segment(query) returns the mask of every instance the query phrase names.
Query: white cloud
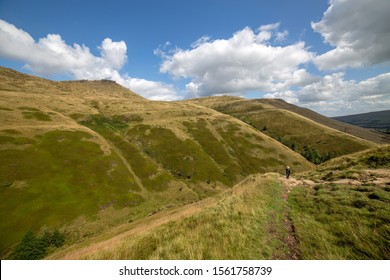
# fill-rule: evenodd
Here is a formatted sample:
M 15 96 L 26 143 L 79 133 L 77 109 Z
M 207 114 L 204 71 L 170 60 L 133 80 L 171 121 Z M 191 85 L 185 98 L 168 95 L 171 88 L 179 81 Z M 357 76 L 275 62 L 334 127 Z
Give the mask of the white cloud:
M 350 67 L 358 67 L 367 66 L 390 61 L 390 31 L 389 24 L 390 4 L 390 0 L 331 0 L 329 7 L 320 22 L 312 23 L 312 28 L 323 36 L 325 42 L 334 47 L 334 49 L 316 57 L 314 61 L 319 70 L 339 69 Z
M 110 65 L 115 69 L 120 69 L 123 67 L 127 60 L 126 51 L 127 51 L 127 47 L 124 41 L 117 42 L 113 42 L 110 38 L 106 38 L 102 43 L 101 50 L 101 54 L 103 59 Z
M 46 75 L 63 74 L 69 75 L 76 79 L 87 79 L 91 80 L 102 79 L 110 79 L 115 81 L 124 86 L 128 87 L 137 93 L 147 98 L 158 100 L 177 100 L 178 96 L 174 87 L 160 82 L 149 81 L 144 79 L 133 78 L 126 75 L 121 75 L 119 71 L 121 70 L 127 61 L 127 47 L 125 41 L 114 42 L 109 38 L 104 39 L 98 48 L 100 51 L 100 56 L 96 56 L 91 53 L 88 47 L 77 44 L 69 45 L 57 34 L 49 34 L 44 38 L 40 38 L 37 42 L 26 32 L 5 21 L 0 19 L 0 56 L 10 59 L 18 60 L 26 63 L 25 67 L 38 74 Z
M 26 67 L 37 73 L 42 74 L 69 73 L 73 69 L 78 70 L 85 68 L 89 65 L 93 65 L 97 63 L 103 63 L 103 59 L 94 57 L 87 47 L 76 44 L 72 46 L 67 45 L 62 39 L 60 35 L 50 34 L 46 37 L 41 39 L 37 42 L 26 32 L 0 19 L 0 56 L 8 58 L 22 61 L 26 63 Z
M 344 115 L 362 112 L 383 110 L 390 108 L 390 73 L 385 73 L 369 79 L 359 82 L 344 79 L 344 73 L 340 72 L 324 76 L 320 81 L 305 86 L 295 91 L 290 90 L 267 94 L 265 97 L 270 98 L 282 98 L 289 102 L 297 104 L 301 106 L 309 107 L 324 114 L 333 116 L 338 115 Z
M 142 93 L 142 96 L 149 99 L 159 101 L 173 101 L 181 99 L 177 94 L 176 89 L 171 85 L 160 82 L 151 81 L 143 79 L 127 77 L 120 83 L 123 85 L 131 89 L 135 92 L 138 93 L 138 92 Z
M 160 72 L 169 73 L 174 79 L 185 78 L 192 79 L 187 85 L 187 93 L 189 97 L 212 95 L 222 93 L 237 93 L 255 90 L 265 92 L 282 90 L 295 85 L 303 85 L 313 81 L 313 77 L 300 65 L 307 63 L 313 58 L 313 54 L 306 49 L 303 41 L 295 44 L 282 47 L 269 45 L 269 41 L 274 35 L 279 40 L 283 39 L 287 34 L 275 34 L 280 25 L 280 23 L 262 26 L 255 32 L 248 27 L 236 32 L 231 38 L 211 41 L 209 37 L 203 37 L 194 43 L 190 50 L 177 49 L 168 54 L 160 50 L 156 52 L 161 55 L 163 61 L 160 67 Z
M 28 58 L 28 52 L 33 44 L 35 43 L 33 38 L 26 32 L 22 30 L 17 28 L 13 25 L 6 22 L 0 19 L 0 55 L 12 59 L 21 59 L 23 60 Z

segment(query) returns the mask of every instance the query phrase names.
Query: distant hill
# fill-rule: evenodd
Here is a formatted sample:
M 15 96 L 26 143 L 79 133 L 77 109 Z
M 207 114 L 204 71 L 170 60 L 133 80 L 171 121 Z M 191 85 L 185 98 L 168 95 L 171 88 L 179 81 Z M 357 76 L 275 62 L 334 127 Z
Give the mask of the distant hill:
M 385 111 L 380 111 L 351 115 L 335 117 L 333 119 L 343 122 L 351 124 L 357 126 L 389 133 L 390 133 L 390 110 L 383 110 Z
M 250 100 L 236 97 L 222 96 L 190 100 L 186 102 L 202 105 L 235 117 L 254 127 L 260 131 L 268 135 L 301 154 L 314 163 L 318 164 L 331 158 L 359 151 L 374 145 L 373 143 L 387 143 L 387 135 L 376 133 L 372 131 L 333 120 L 307 109 L 296 106 L 279 99 L 260 99 Z

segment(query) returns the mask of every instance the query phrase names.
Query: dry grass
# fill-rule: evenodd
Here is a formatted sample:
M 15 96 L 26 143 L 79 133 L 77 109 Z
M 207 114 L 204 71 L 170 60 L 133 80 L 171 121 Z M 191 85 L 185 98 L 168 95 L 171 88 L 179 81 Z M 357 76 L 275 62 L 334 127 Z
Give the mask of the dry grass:
M 302 154 L 316 164 L 335 157 L 360 151 L 375 146 L 373 142 L 380 143 L 386 142 L 380 134 L 372 132 L 368 130 L 346 124 L 341 128 L 342 124 L 334 120 L 327 118 L 307 109 L 301 108 L 287 103 L 282 100 L 265 99 L 249 100 L 240 98 L 222 97 L 205 98 L 185 101 L 190 104 L 200 104 L 230 115 L 236 117 L 257 129 L 279 141 L 293 150 Z
M 57 255 L 56 258 L 87 259 L 263 259 L 288 258 L 289 249 L 284 240 L 287 234 L 284 224 L 286 212 L 286 204 L 282 197 L 282 186 L 276 182 L 277 174 L 265 176 L 255 175 L 248 178 L 228 192 L 193 205 L 184 206 L 180 209 L 165 211 L 149 218 L 141 223 L 134 224 L 132 228 L 121 234 L 101 242 L 95 242 L 91 245 L 67 254 Z
M 102 229 L 107 230 L 116 223 L 111 223 L 107 226 L 98 226 L 105 221 L 98 215 L 111 206 L 115 211 L 117 225 L 125 221 L 140 219 L 168 205 L 181 205 L 220 193 L 249 175 L 260 172 L 283 172 L 284 164 L 290 164 L 298 171 L 308 170 L 313 166 L 299 155 L 287 149 L 279 143 L 233 117 L 199 105 L 182 102 L 156 102 L 147 100 L 112 82 L 102 81 L 55 82 L 19 73 L 10 69 L 0 68 L 0 159 L 3 163 L 0 176 L 1 191 L 0 196 L 6 202 L 1 205 L 3 213 L 13 212 L 14 218 L 3 216 L 1 224 L 3 235 L 0 239 L 0 254 L 6 253 L 29 230 L 38 231 L 43 227 L 70 227 L 68 242 L 72 243 L 99 234 Z M 85 230 L 75 230 L 74 226 L 81 221 Z

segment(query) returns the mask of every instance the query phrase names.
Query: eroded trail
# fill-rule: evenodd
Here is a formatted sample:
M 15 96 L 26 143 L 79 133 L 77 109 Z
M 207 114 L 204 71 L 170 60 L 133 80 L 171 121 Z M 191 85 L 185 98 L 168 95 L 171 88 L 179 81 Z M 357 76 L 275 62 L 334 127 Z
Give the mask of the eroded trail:
M 101 241 L 102 237 L 97 237 L 85 243 L 74 245 L 63 251 L 54 254 L 48 257 L 48 259 L 57 259 L 74 260 L 87 258 L 88 256 L 115 245 L 127 238 L 145 233 L 169 222 L 179 220 L 197 213 L 204 209 L 213 205 L 219 200 L 214 197 L 210 197 L 198 202 L 182 206 L 173 207 L 160 212 L 158 212 L 143 219 L 136 221 L 129 225 L 122 226 L 122 229 L 117 228 L 105 235 L 106 236 L 115 236 Z M 115 235 L 115 231 L 120 233 Z
M 277 208 L 275 215 L 282 215 L 284 219 L 279 219 L 271 218 L 269 226 L 267 239 L 271 241 L 278 239 L 281 243 L 285 249 L 276 249 L 272 258 L 277 259 L 300 259 L 300 254 L 298 248 L 298 242 L 295 233 L 294 227 L 289 216 L 289 210 L 287 200 L 288 194 L 294 186 L 299 186 L 303 184 L 315 184 L 312 182 L 299 180 L 292 178 L 288 180 L 274 173 L 260 174 L 250 176 L 245 179 L 232 188 L 216 196 L 207 198 L 201 201 L 185 205 L 171 207 L 155 213 L 149 216 L 131 223 L 114 228 L 108 232 L 96 237 L 82 243 L 76 244 L 59 252 L 55 253 L 48 257 L 50 259 L 66 259 L 70 260 L 94 258 L 97 254 L 111 249 L 121 244 L 125 240 L 134 238 L 152 231 L 170 222 L 183 220 L 183 219 L 194 215 L 206 209 L 214 206 L 219 202 L 231 197 L 242 196 L 249 190 L 263 187 L 266 177 L 271 183 L 272 181 L 281 185 L 281 190 L 278 195 L 278 198 L 271 199 L 275 205 L 269 205 L 272 209 Z M 274 210 L 270 210 L 271 217 Z M 268 211 L 268 207 L 263 210 Z
M 283 185 L 282 194 L 282 198 L 285 202 L 286 208 L 284 215 L 284 226 L 286 233 L 283 241 L 288 248 L 288 252 L 284 255 L 277 258 L 292 260 L 297 260 L 301 259 L 301 255 L 298 244 L 298 239 L 296 234 L 294 225 L 292 221 L 289 213 L 288 202 L 288 195 L 294 187 L 301 186 L 310 186 L 314 185 L 314 182 L 309 180 L 304 180 L 298 179 L 291 177 L 288 179 L 282 176 L 278 176 L 278 181 Z
M 320 185 L 329 185 L 334 186 L 336 185 L 340 187 L 345 186 L 349 186 L 353 188 L 359 188 L 369 186 L 377 188 L 387 188 L 390 184 L 390 173 L 389 169 L 364 169 L 348 175 L 340 174 L 336 171 L 325 173 L 320 177 L 312 180 L 300 178 L 291 177 L 288 179 L 282 176 L 278 176 L 278 181 L 283 185 L 282 198 L 286 201 L 287 209 L 284 223 L 287 234 L 286 238 L 282 241 L 288 246 L 289 250 L 287 255 L 281 257 L 281 258 L 292 259 L 301 259 L 298 245 L 299 241 L 295 231 L 294 225 L 291 218 L 288 213 L 288 205 L 287 201 L 289 193 L 295 188 L 299 187 L 310 188 Z

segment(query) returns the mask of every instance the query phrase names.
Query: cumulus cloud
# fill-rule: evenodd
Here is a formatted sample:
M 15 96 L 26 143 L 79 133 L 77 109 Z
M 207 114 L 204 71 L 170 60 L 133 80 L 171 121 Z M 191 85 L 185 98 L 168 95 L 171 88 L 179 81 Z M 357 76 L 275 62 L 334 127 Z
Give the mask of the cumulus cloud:
M 124 41 L 115 42 L 108 38 L 104 39 L 98 48 L 100 52 L 100 56 L 96 56 L 90 52 L 90 49 L 84 45 L 75 44 L 69 45 L 57 34 L 49 34 L 45 37 L 35 41 L 28 33 L 5 21 L 0 19 L 0 56 L 10 59 L 22 61 L 25 65 L 25 67 L 38 74 L 47 75 L 62 74 L 66 74 L 76 79 L 87 79 L 91 80 L 102 79 L 110 79 L 115 81 L 124 86 L 126 86 L 147 98 L 161 100 L 165 99 L 172 100 L 178 99 L 176 90 L 173 86 L 158 82 L 135 78 L 120 74 L 120 71 L 127 61 L 127 47 Z
M 301 66 L 311 60 L 314 55 L 306 49 L 303 42 L 285 46 L 272 46 L 269 42 L 274 36 L 278 40 L 283 40 L 288 33 L 278 32 L 279 23 L 260 26 L 256 32 L 247 27 L 237 32 L 229 39 L 220 39 L 211 41 L 209 37 L 203 37 L 195 42 L 189 50 L 178 49 L 172 50 L 168 53 L 162 51 L 158 51 L 163 60 L 159 70 L 163 73 L 169 73 L 174 79 L 187 78 L 191 80 L 186 86 L 188 97 L 194 97 L 226 93 L 241 93 L 254 90 L 265 92 L 283 90 L 291 86 L 304 85 L 313 81 L 314 77 Z
M 142 96 L 149 99 L 159 101 L 173 101 L 181 99 L 177 94 L 177 92 L 173 85 L 167 84 L 165 83 L 136 78 L 127 77 L 120 82 L 125 86 L 131 89 L 135 92 L 139 92 L 142 93 Z
M 88 68 L 88 65 L 105 64 L 107 68 L 114 69 L 103 58 L 93 56 L 87 47 L 76 44 L 72 46 L 67 45 L 60 35 L 54 34 L 50 34 L 36 42 L 28 33 L 0 19 L 0 56 L 22 61 L 26 63 L 26 67 L 37 73 L 42 74 L 70 73 L 71 74 L 78 73 L 82 70 Z
M 345 80 L 345 75 L 342 71 L 328 75 L 325 75 L 320 81 L 307 85 L 295 91 L 290 90 L 266 94 L 266 98 L 281 98 L 289 102 L 309 107 L 326 115 L 343 115 L 356 113 L 364 111 L 372 111 L 388 109 L 390 106 L 390 73 L 385 73 L 369 79 L 358 82 L 354 80 Z
M 390 4 L 390 0 L 331 0 L 329 8 L 325 12 L 321 21 L 311 24 L 314 31 L 319 33 L 324 37 L 324 42 L 334 47 L 333 49 L 321 55 L 317 56 L 314 60 L 317 67 L 321 70 L 331 70 L 349 67 L 357 67 L 368 66 L 390 61 L 390 31 L 389 24 Z

